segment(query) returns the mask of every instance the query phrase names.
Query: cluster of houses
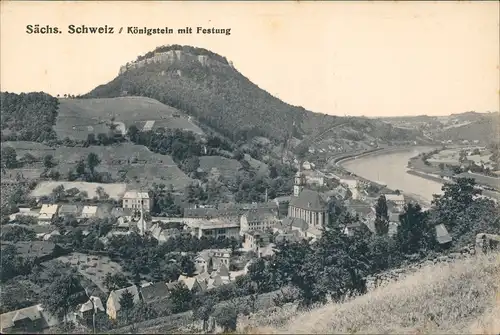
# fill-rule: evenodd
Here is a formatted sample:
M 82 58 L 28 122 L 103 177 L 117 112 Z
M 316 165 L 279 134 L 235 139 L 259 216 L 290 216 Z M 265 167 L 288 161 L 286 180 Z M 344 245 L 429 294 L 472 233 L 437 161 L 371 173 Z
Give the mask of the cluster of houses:
M 112 217 L 117 218 L 117 222 L 108 235 L 100 238 L 105 245 L 113 235 L 129 234 L 134 231 L 142 235 L 148 233 L 160 243 L 164 243 L 170 238 L 188 233 L 197 237 L 230 238 L 242 239 L 244 249 L 254 251 L 258 254 L 272 251 L 263 237 L 270 231 L 278 240 L 292 238 L 310 238 L 314 241 L 321 236 L 321 228 L 329 219 L 329 200 L 333 198 L 344 202 L 347 208 L 360 215 L 365 224 L 372 230 L 375 215 L 373 207 L 376 199 L 366 199 L 359 182 L 357 178 L 332 176 L 339 181 L 334 189 L 324 192 L 315 191 L 306 187 L 312 184 L 323 185 L 325 176 L 315 176 L 312 183 L 307 173 L 316 171 L 306 169 L 306 171 L 300 171 L 295 175 L 293 194 L 262 203 L 236 204 L 220 204 L 214 207 L 185 208 L 183 218 L 150 217 L 150 211 L 153 206 L 152 200 L 147 192 L 139 191 L 127 191 L 122 198 L 121 207 L 110 208 L 109 204 L 94 205 L 56 204 L 44 204 L 38 209 L 20 208 L 19 212 L 11 215 L 10 219 L 13 221 L 20 216 L 30 216 L 35 218 L 39 224 L 33 228 L 40 239 L 49 240 L 60 233 L 51 223 L 57 218 L 70 216 L 85 223 L 86 219 Z M 398 224 L 398 216 L 405 202 L 404 195 L 386 194 L 386 198 L 391 205 L 391 223 Z M 351 234 L 356 227 L 346 227 L 345 233 Z
M 321 236 L 322 228 L 330 218 L 329 201 L 333 198 L 344 203 L 351 212 L 360 216 L 361 222 L 345 227 L 344 234 L 352 235 L 362 223 L 374 232 L 375 211 L 374 206 L 377 198 L 367 200 L 360 187 L 358 180 L 351 177 L 338 177 L 338 187 L 326 192 L 319 192 L 307 188 L 307 173 L 299 172 L 295 175 L 293 194 L 262 203 L 240 204 L 220 204 L 215 207 L 185 208 L 183 218 L 150 217 L 149 212 L 153 205 L 152 200 L 146 192 L 130 191 L 124 194 L 121 207 L 104 210 L 99 206 L 80 206 L 64 204 L 45 204 L 37 211 L 22 209 L 10 217 L 14 221 L 18 215 L 36 216 L 40 227 L 47 227 L 57 217 L 71 215 L 78 219 L 86 219 L 110 215 L 118 218 L 117 223 L 111 232 L 106 236 L 101 238 L 104 244 L 114 234 L 129 234 L 133 231 L 143 234 L 149 233 L 162 244 L 170 238 L 182 234 L 191 234 L 197 237 L 236 238 L 242 241 L 242 251 L 254 252 L 256 257 L 265 257 L 273 254 L 275 243 L 282 241 L 296 241 L 302 239 L 309 239 L 313 242 Z M 162 301 L 166 301 L 175 285 L 182 282 L 191 291 L 205 291 L 224 285 L 247 273 L 249 262 L 239 271 L 230 271 L 231 250 L 203 250 L 194 260 L 196 271 L 192 276 L 181 275 L 175 283 L 147 283 L 140 286 L 133 285 L 119 290 L 111 291 L 105 305 L 96 297 L 91 297 L 79 307 L 76 316 L 83 320 L 96 313 L 106 313 L 112 319 L 118 318 L 121 310 L 120 299 L 126 290 L 132 294 L 135 302 L 154 303 L 153 306 L 160 306 Z M 46 315 L 41 306 L 37 305 L 26 311 L 21 310 L 2 314 L 2 328 L 16 327 L 38 322 L 45 325 L 50 325 L 48 321 L 39 321 Z M 385 194 L 389 210 L 390 234 L 396 233 L 399 222 L 399 216 L 405 204 L 405 198 L 402 194 Z M 439 242 L 444 244 L 451 241 L 444 226 L 440 225 L 436 229 Z M 53 231 L 48 235 L 42 231 L 36 234 L 41 239 L 48 240 L 57 233 Z M 32 246 L 39 242 L 26 242 Z M 350 196 L 346 197 L 347 190 L 351 191 Z
M 194 261 L 196 270 L 192 276 L 180 275 L 177 281 L 171 282 L 146 282 L 139 285 L 132 285 L 109 292 L 107 300 L 104 304 L 99 297 L 84 294 L 80 304 L 72 312 L 67 315 L 66 319 L 82 324 L 90 325 L 95 314 L 106 314 L 112 320 L 118 320 L 124 316 L 123 310 L 120 301 L 126 291 L 133 296 L 134 306 L 143 303 L 149 305 L 154 309 L 161 312 L 169 309 L 171 305 L 170 296 L 175 287 L 182 283 L 192 292 L 197 292 L 210 290 L 233 281 L 238 277 L 247 273 L 251 260 L 239 271 L 229 271 L 231 259 L 231 249 L 211 249 L 200 252 Z M 60 321 L 45 310 L 41 304 L 36 305 L 5 313 L 1 315 L 1 333 L 19 332 L 32 333 L 58 325 Z M 43 242 L 33 242 L 35 246 Z M 48 250 L 46 254 L 53 251 Z M 25 248 L 30 248 L 26 244 Z

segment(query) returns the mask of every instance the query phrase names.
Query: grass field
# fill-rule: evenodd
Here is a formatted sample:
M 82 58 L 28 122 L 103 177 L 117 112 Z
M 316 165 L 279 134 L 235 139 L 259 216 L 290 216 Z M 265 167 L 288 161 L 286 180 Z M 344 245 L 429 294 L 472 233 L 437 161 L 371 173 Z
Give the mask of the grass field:
M 95 146 L 74 148 L 70 147 L 62 147 L 52 148 L 33 142 L 8 142 L 15 148 L 19 148 L 23 155 L 28 153 L 42 160 L 45 155 L 49 154 L 53 155 L 54 159 L 58 164 L 55 168 L 62 176 L 66 176 L 69 171 L 74 169 L 80 159 L 85 160 L 89 153 L 96 153 L 101 161 L 97 169 L 98 172 L 109 172 L 114 180 L 119 180 L 130 184 L 134 187 L 147 187 L 154 183 L 170 184 L 176 189 L 183 188 L 192 181 L 175 163 L 170 156 L 154 153 L 144 146 L 127 143 L 109 146 Z M 3 177 L 10 180 L 14 180 L 18 172 L 28 179 L 38 179 L 44 170 L 41 161 L 38 165 L 27 168 L 13 169 L 8 169 Z M 21 156 L 18 151 L 18 158 Z
M 36 188 L 32 191 L 31 195 L 35 197 L 47 196 L 50 195 L 53 189 L 62 184 L 66 190 L 73 188 L 77 188 L 81 191 L 87 192 L 89 198 L 94 198 L 92 197 L 97 196 L 96 189 L 100 185 L 108 195 L 113 199 L 120 199 L 125 192 L 127 185 L 122 183 L 108 184 L 97 183 L 79 182 L 57 181 L 43 181 L 36 186 Z
M 188 119 L 188 116 L 174 108 L 163 104 L 153 99 L 142 97 L 121 97 L 117 98 L 89 99 L 60 99 L 59 111 L 54 130 L 60 138 L 68 137 L 73 139 L 86 140 L 89 133 L 107 133 L 109 129 L 106 124 L 106 121 L 110 121 L 114 116 L 116 122 L 122 122 L 127 128 L 134 123 L 141 131 L 146 121 L 155 121 L 153 129 L 160 127 L 172 129 L 183 129 L 192 131 L 199 134 L 203 134 L 202 130 Z
M 236 160 L 227 158 L 220 156 L 201 156 L 200 159 L 200 167 L 205 172 L 214 174 L 216 173 L 220 173 L 221 177 L 226 178 L 233 178 L 236 174 L 238 170 L 242 167 L 241 163 Z
M 365 295 L 341 304 L 331 304 L 303 313 L 298 313 L 293 309 L 284 309 L 273 314 L 267 312 L 263 318 L 254 318 L 252 323 L 240 324 L 239 328 L 247 333 L 258 334 L 315 333 L 406 334 L 499 334 L 500 327 L 500 254 L 495 254 L 457 261 L 453 263 L 427 266 L 402 280 L 377 289 Z

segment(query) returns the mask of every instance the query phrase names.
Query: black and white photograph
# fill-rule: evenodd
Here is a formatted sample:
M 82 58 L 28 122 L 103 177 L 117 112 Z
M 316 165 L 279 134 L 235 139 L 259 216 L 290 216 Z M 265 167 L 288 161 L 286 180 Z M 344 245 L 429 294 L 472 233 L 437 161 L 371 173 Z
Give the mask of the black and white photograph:
M 1 205 L 0 332 L 4 334 L 500 334 L 500 1 L 0 1 Z

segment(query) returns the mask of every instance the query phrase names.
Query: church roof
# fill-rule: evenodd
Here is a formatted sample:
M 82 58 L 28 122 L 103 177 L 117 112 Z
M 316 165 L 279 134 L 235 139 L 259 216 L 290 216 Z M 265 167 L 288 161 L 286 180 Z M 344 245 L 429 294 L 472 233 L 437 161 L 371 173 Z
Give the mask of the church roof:
M 290 204 L 290 206 L 296 207 L 301 209 L 313 211 L 323 211 L 327 210 L 328 206 L 325 200 L 321 196 L 318 192 L 307 189 L 303 189 L 297 197 L 292 197 Z

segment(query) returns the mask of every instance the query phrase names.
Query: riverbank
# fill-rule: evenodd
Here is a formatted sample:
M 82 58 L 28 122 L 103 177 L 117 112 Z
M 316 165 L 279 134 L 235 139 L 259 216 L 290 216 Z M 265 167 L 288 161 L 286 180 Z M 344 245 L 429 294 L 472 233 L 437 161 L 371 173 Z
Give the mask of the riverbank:
M 430 205 L 434 194 L 441 194 L 442 181 L 424 179 L 416 175 L 407 174 L 408 163 L 409 159 L 422 153 L 434 150 L 437 146 L 408 146 L 406 147 L 393 147 L 361 154 L 355 154 L 348 157 L 344 157 L 338 161 L 337 165 L 346 171 L 360 179 L 374 183 L 386 185 L 389 190 L 400 190 L 402 194 L 417 201 L 423 205 Z

